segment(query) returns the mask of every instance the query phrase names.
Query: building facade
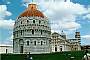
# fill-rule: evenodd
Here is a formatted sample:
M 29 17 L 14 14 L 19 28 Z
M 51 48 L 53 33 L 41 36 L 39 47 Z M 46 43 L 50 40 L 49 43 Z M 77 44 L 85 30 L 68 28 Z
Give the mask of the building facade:
M 55 32 L 53 34 L 52 32 L 51 39 L 51 51 L 54 52 L 69 51 L 70 51 L 70 43 L 66 40 L 65 35 L 61 35 Z
M 13 38 L 13 43 L 14 53 L 29 53 L 33 54 L 36 53 L 34 54 L 45 53 L 49 53 L 50 51 L 50 43 L 49 45 L 50 41 L 49 43 L 50 39 L 51 31 L 50 26 L 49 26 L 47 17 L 44 16 L 42 12 L 41 12 L 37 9 L 37 5 L 35 4 L 29 4 L 27 9 L 16 19 L 13 32 L 14 37 Z
M 75 35 L 76 36 L 79 36 L 77 37 L 79 38 L 69 39 L 68 39 L 63 31 L 62 32 L 61 34 L 57 33 L 56 32 L 52 33 L 51 38 L 51 44 L 50 42 L 51 46 L 51 52 L 55 52 L 68 51 L 77 51 L 81 50 L 80 42 L 80 33 L 78 31 L 79 34 L 77 35 L 77 31 Z
M 0 54 L 5 53 L 13 53 L 13 46 L 11 45 L 0 44 Z
M 90 51 L 90 45 L 82 45 L 81 48 L 81 50 L 84 50 L 82 51 L 86 50 Z

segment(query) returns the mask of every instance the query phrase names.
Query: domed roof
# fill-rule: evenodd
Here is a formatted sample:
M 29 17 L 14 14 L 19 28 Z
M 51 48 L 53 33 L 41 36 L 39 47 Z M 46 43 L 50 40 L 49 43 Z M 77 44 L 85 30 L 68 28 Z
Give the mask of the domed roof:
M 20 15 L 20 17 L 24 17 L 27 16 L 25 17 L 29 16 L 27 17 L 33 16 L 40 17 L 44 18 L 44 17 L 43 13 L 38 10 L 37 9 L 36 4 L 29 4 L 28 8 Z

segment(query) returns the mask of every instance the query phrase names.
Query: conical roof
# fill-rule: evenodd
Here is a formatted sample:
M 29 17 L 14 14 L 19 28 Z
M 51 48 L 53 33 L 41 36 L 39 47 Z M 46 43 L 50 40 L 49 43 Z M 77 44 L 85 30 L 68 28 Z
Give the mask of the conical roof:
M 27 9 L 19 16 L 22 17 L 30 17 L 31 16 L 40 17 L 44 18 L 44 17 L 43 13 L 38 10 L 37 9 L 37 5 L 35 4 L 29 4 Z

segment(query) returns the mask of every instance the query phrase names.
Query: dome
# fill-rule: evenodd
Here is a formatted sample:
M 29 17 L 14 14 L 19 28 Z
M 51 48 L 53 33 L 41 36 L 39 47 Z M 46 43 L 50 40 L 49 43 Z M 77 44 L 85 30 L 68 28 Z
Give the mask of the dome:
M 28 8 L 20 15 L 20 17 L 24 17 L 27 16 L 25 17 L 29 16 L 27 17 L 33 16 L 40 17 L 44 18 L 44 17 L 43 13 L 38 10 L 37 9 L 36 4 L 29 4 Z

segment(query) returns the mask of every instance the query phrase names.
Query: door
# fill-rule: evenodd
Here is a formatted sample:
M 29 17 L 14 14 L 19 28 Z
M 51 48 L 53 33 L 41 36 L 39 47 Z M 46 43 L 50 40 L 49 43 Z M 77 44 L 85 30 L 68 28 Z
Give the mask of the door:
M 60 51 L 62 51 L 62 48 L 60 48 Z
M 20 49 L 20 53 L 23 53 L 23 46 L 21 46 Z
M 57 47 L 55 47 L 55 52 L 57 52 Z

